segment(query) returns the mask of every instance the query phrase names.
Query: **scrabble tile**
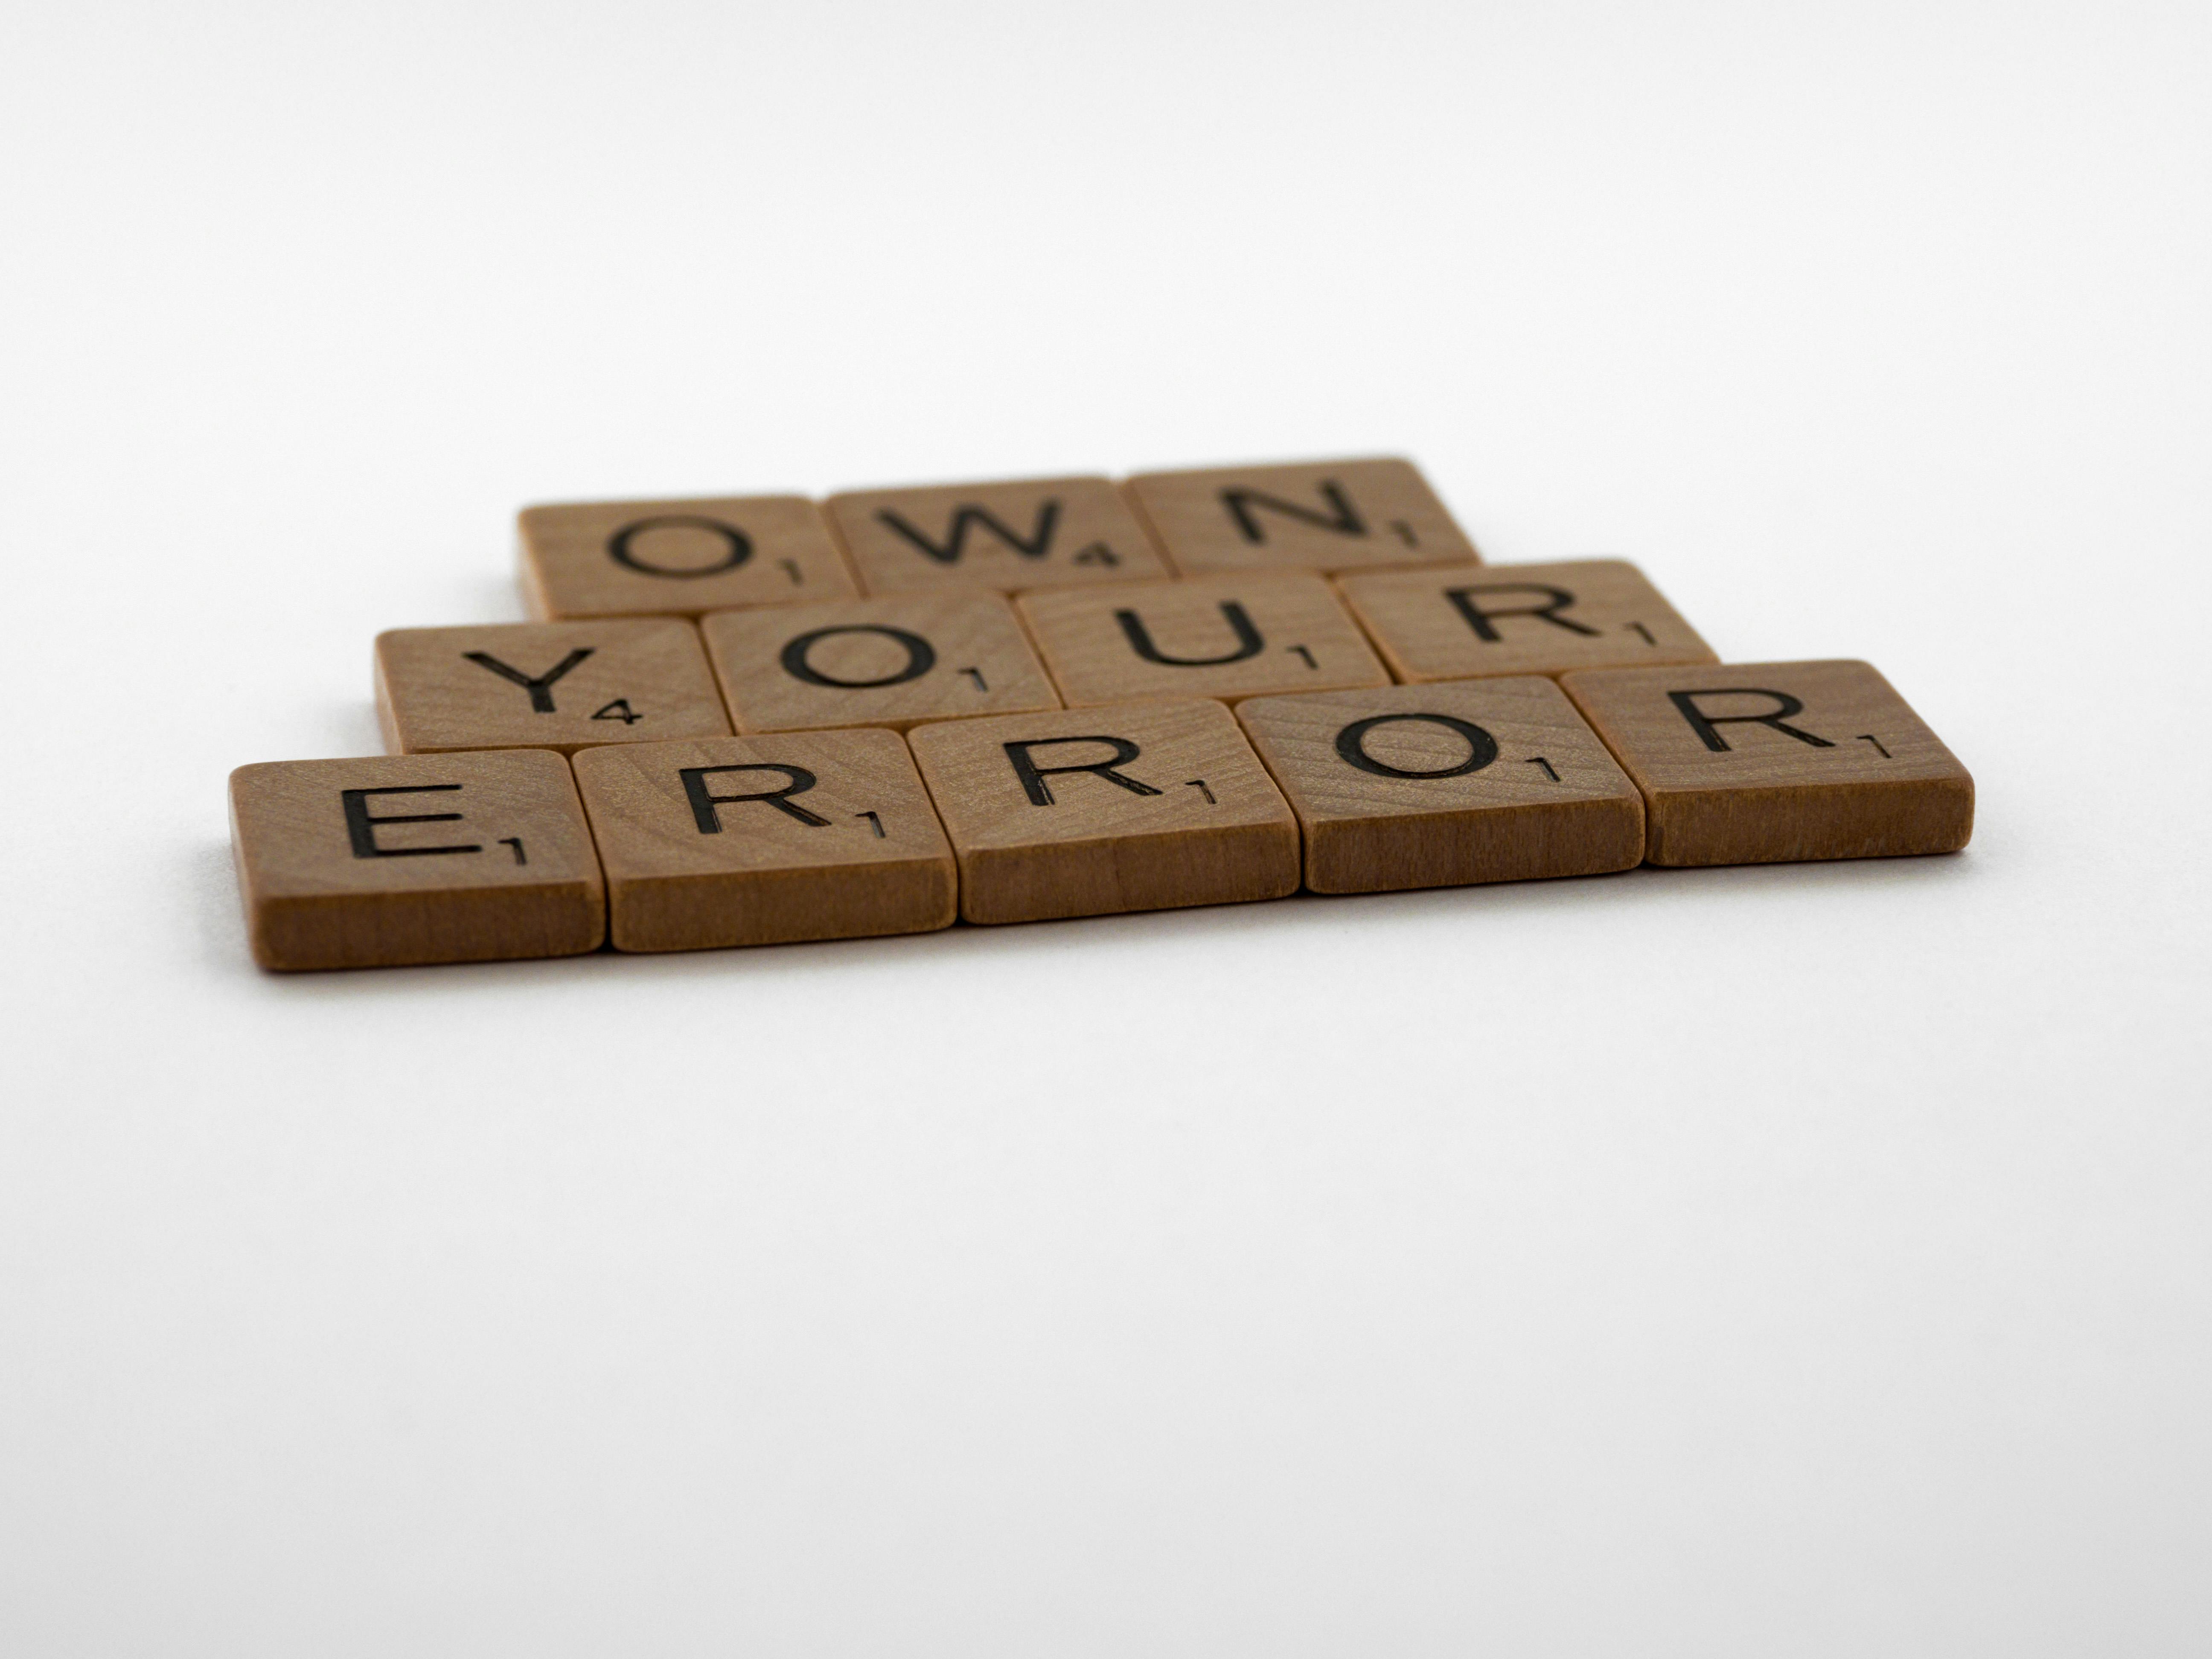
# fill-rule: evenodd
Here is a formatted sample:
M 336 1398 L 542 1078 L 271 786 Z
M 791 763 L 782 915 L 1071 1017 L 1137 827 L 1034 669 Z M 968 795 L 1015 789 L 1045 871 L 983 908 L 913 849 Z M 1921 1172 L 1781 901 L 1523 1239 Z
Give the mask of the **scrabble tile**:
M 519 519 L 522 586 L 530 613 L 541 620 L 629 615 L 696 616 L 717 609 L 797 603 L 855 595 L 859 590 L 826 520 L 815 503 L 797 495 L 545 505 L 524 508 Z
M 1476 569 L 1353 574 L 1336 584 L 1399 681 L 1413 683 L 1499 675 L 1554 674 L 1577 669 L 1716 662 L 1719 659 L 1634 565 L 1617 559 L 1484 566 Z
M 1135 700 L 1205 696 L 1230 701 L 1264 693 L 1389 684 L 1389 673 L 1325 580 L 1310 574 L 1273 575 L 1228 574 L 1179 581 L 1029 594 L 1016 601 L 1066 704 L 1074 708 Z
M 856 730 L 697 739 L 585 750 L 574 757 L 576 777 L 607 875 L 612 943 L 624 951 L 661 951 L 916 933 L 949 927 L 956 917 L 956 872 L 950 847 L 902 738 L 888 730 Z
M 701 623 L 708 653 L 739 730 L 749 732 L 860 726 L 903 729 L 919 721 L 1059 708 L 1060 700 L 1006 598 L 981 591 L 951 590 L 709 615 Z
M 1639 793 L 1553 680 L 1531 677 L 1260 697 L 1239 704 L 1237 716 L 1294 810 L 1304 836 L 1304 884 L 1318 893 L 1352 893 L 1609 872 L 1633 867 L 1644 859 L 1644 811 Z
M 1863 661 L 1817 661 L 1588 672 L 1565 676 L 1560 683 L 1645 796 L 1648 860 L 1657 865 L 1692 866 L 1917 854 L 1955 851 L 1967 844 L 1972 826 L 1973 787 L 1970 775 L 1881 676 Z
M 730 725 L 696 628 L 684 619 L 605 619 L 596 621 L 400 629 L 379 635 L 374 651 L 377 708 L 388 750 L 410 754 L 528 747 L 573 751 L 584 746 L 730 733 Z
M 1188 575 L 1231 571 L 1315 570 L 1328 573 L 1476 562 L 1476 550 L 1415 467 L 1401 459 L 1374 459 L 1150 473 L 1129 477 L 1123 487 L 1176 569 Z
M 540 749 L 495 752 L 285 762 L 242 766 L 229 779 L 233 847 L 255 960 L 270 969 L 313 969 L 562 956 L 594 951 L 605 935 L 605 902 L 600 869 L 566 758 Z
M 908 737 L 959 860 L 962 915 L 973 923 L 1011 922 L 1282 897 L 1296 890 L 1299 877 L 1298 833 L 1291 811 L 1222 703 L 1188 700 L 916 726 Z
M 874 594 L 963 587 L 1013 592 L 1027 589 L 1167 577 L 1173 574 L 1117 488 L 1105 477 L 1075 477 L 854 491 L 833 495 L 823 503 L 868 592 Z

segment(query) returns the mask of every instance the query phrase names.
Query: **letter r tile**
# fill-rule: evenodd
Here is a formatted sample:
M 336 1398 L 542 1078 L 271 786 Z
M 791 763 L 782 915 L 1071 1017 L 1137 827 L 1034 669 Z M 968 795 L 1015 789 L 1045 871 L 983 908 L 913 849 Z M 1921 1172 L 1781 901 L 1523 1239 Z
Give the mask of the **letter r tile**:
M 1633 564 L 1621 560 L 1588 560 L 1347 575 L 1337 586 L 1400 681 L 1408 683 L 1461 679 L 1492 675 L 1556 674 L 1577 669 L 1718 661 L 1714 653 Z
M 960 862 L 961 915 L 970 922 L 1000 923 L 1267 899 L 1295 892 L 1298 881 L 1298 830 L 1290 809 L 1223 704 L 1211 700 L 1144 703 L 921 726 L 908 738 Z
M 893 731 L 865 729 L 765 734 L 586 750 L 575 757 L 576 777 L 607 875 L 612 943 L 624 951 L 660 951 L 921 933 L 951 926 L 956 915 L 956 868 L 945 834 L 903 740 Z
M 1589 671 L 1564 676 L 1562 685 L 1645 797 L 1649 861 L 1662 866 L 1697 866 L 1918 854 L 1959 851 L 1972 836 L 1974 796 L 1972 777 L 1880 673 L 1863 662 L 1844 660 Z
M 229 779 L 233 845 L 253 957 L 265 969 L 319 969 L 560 956 L 593 951 L 605 935 L 605 905 L 600 869 L 566 758 L 540 749 L 491 752 L 285 762 L 242 766 Z

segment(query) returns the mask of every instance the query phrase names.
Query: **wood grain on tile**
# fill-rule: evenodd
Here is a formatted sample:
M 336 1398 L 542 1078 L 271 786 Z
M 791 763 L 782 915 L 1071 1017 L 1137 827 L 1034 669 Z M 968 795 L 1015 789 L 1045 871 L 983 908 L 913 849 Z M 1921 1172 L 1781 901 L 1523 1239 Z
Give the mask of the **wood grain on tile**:
M 253 957 L 267 969 L 314 969 L 560 956 L 593 951 L 604 938 L 605 908 L 600 869 L 566 759 L 544 750 L 287 762 L 243 766 L 232 774 L 229 789 L 234 852 Z
M 1320 893 L 1356 893 L 1619 872 L 1642 862 L 1644 810 L 1637 790 L 1553 680 L 1531 677 L 1255 698 L 1238 705 L 1237 718 L 1292 806 L 1304 835 L 1305 885 Z
M 1100 476 L 852 491 L 833 495 L 823 504 L 870 593 L 979 587 L 1009 593 L 1030 589 L 1165 577 L 1173 574 L 1113 482 Z
M 374 649 L 376 704 L 387 749 L 409 754 L 529 747 L 571 751 L 586 746 L 729 733 L 731 727 L 696 628 L 683 619 L 605 618 L 592 621 L 399 629 L 379 635 Z
M 1327 581 L 1316 574 L 1295 574 L 1270 575 L 1227 574 L 1174 581 L 1028 594 L 1016 602 L 1066 704 L 1072 708 L 1146 699 L 1206 696 L 1228 701 L 1265 693 L 1389 684 L 1389 674 Z
M 1337 585 L 1399 681 L 1414 683 L 1498 675 L 1556 674 L 1577 669 L 1716 662 L 1717 658 L 1638 569 L 1626 561 L 1607 559 L 1485 566 L 1477 569 L 1357 574 L 1341 577 Z
M 738 729 L 748 732 L 866 726 L 902 730 L 919 721 L 1059 708 L 1060 701 L 1006 599 L 992 592 L 951 590 L 708 615 L 701 622 L 708 653 Z
M 1368 459 L 1139 474 L 1125 481 L 1125 490 L 1176 569 L 1186 576 L 1229 571 L 1313 570 L 1331 573 L 1475 562 L 1476 550 L 1417 469 L 1401 459 Z
M 1000 923 L 1265 899 L 1292 893 L 1299 882 L 1299 835 L 1291 811 L 1224 705 L 1209 700 L 1139 704 L 916 726 L 908 739 L 959 860 L 962 915 L 971 922 Z
M 888 730 L 855 730 L 711 738 L 585 750 L 574 757 L 575 773 L 607 876 L 612 942 L 623 951 L 662 951 L 919 933 L 951 926 L 956 916 L 956 872 L 950 847 L 902 738 Z
M 1649 860 L 1657 865 L 1693 866 L 1919 854 L 1958 851 L 1972 836 L 1974 792 L 1972 776 L 1878 672 L 1864 662 L 1841 660 L 1595 671 L 1566 675 L 1560 683 L 1645 796 Z
M 815 503 L 801 496 L 757 496 L 545 505 L 525 508 L 519 518 L 522 586 L 532 615 L 542 620 L 631 615 L 692 616 L 719 609 L 799 603 L 854 595 L 859 591 L 826 520 Z

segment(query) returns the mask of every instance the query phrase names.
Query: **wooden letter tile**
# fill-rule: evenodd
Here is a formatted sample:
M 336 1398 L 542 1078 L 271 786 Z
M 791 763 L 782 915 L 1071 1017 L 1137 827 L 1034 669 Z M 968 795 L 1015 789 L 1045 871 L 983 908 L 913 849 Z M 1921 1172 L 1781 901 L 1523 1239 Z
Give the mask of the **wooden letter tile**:
M 1401 459 L 1376 459 L 1152 473 L 1128 478 L 1124 487 L 1177 570 L 1188 576 L 1216 572 L 1307 569 L 1331 573 L 1475 562 L 1477 552 L 1416 468 Z
M 580 747 L 730 733 L 730 726 L 696 629 L 680 619 L 605 619 L 592 622 L 428 628 L 387 631 L 375 641 L 377 708 L 388 750 L 408 754 L 530 747 L 572 752 Z
M 1337 585 L 1400 681 L 1413 683 L 1499 675 L 1557 674 L 1577 669 L 1717 662 L 1718 659 L 1636 567 L 1622 560 L 1590 560 L 1346 576 Z
M 1262 693 L 1387 684 L 1389 674 L 1326 581 L 1315 574 L 1231 574 L 1176 581 L 1030 594 L 1016 602 L 1067 706 L 1073 708 L 1143 699 L 1205 696 L 1230 701 Z
M 702 620 L 708 652 L 739 729 L 747 732 L 866 726 L 902 730 L 920 721 L 1059 708 L 1059 698 L 1006 598 L 977 590 L 946 590 L 802 606 L 715 613 Z
M 917 726 L 908 738 L 959 859 L 962 915 L 974 923 L 1011 922 L 1273 898 L 1295 891 L 1299 879 L 1299 835 L 1288 805 L 1221 702 L 1194 701 L 1141 704 Z
M 1304 835 L 1306 886 L 1320 893 L 1352 893 L 1607 872 L 1633 867 L 1644 860 L 1644 810 L 1637 790 L 1553 680 L 1531 677 L 1255 698 L 1238 705 L 1237 717 L 1294 809 Z
M 1973 817 L 1972 776 L 1881 675 L 1863 661 L 1815 661 L 1590 672 L 1568 675 L 1560 682 L 1645 797 L 1649 860 L 1656 865 L 1698 866 L 1955 852 L 1968 842 Z
M 834 495 L 824 503 L 870 593 L 980 587 L 1000 592 L 1164 577 L 1173 574 L 1115 485 L 1103 477 L 1066 478 L 869 490 Z
M 604 938 L 605 908 L 600 869 L 566 758 L 539 749 L 495 752 L 287 762 L 242 766 L 229 780 L 234 851 L 253 957 L 264 969 L 312 969 L 562 956 L 593 951 Z
M 519 520 L 523 591 L 532 615 L 546 620 L 623 615 L 696 616 L 717 609 L 805 602 L 854 595 L 859 592 L 821 509 L 802 496 L 766 496 L 552 505 L 526 507 Z
M 613 944 L 624 951 L 661 951 L 918 933 L 949 927 L 956 917 L 956 871 L 949 845 L 902 738 L 888 730 L 859 730 L 702 739 L 585 750 L 574 757 L 577 779 L 607 876 Z

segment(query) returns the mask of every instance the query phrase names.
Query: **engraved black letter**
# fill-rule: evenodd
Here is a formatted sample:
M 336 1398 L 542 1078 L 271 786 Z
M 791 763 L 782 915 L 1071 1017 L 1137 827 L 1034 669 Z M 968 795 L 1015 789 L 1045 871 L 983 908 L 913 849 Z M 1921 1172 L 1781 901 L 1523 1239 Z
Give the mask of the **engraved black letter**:
M 720 834 L 723 827 L 717 810 L 720 805 L 760 800 L 810 827 L 827 826 L 829 820 L 793 803 L 787 797 L 812 789 L 817 782 L 816 775 L 804 768 L 772 763 L 679 769 L 680 774 L 700 834 Z M 719 796 L 710 793 L 704 781 L 709 775 L 760 771 L 782 773 L 787 780 L 783 788 L 735 796 Z
M 1021 781 L 1030 802 L 1036 806 L 1052 806 L 1055 800 L 1044 779 L 1048 775 L 1079 773 L 1091 773 L 1140 796 L 1157 796 L 1161 790 L 1112 769 L 1136 759 L 1141 752 L 1139 744 L 1124 738 L 1100 735 L 1006 743 L 1003 747 Z M 1035 748 L 1079 743 L 1105 744 L 1115 751 L 1109 760 L 1091 764 L 1039 768 L 1029 752 Z
M 1047 556 L 1062 503 L 1056 498 L 1048 498 L 1040 504 L 1032 536 L 1025 540 L 985 507 L 962 504 L 954 513 L 945 545 L 939 546 L 899 514 L 886 508 L 878 513 L 878 520 L 915 546 L 926 556 L 943 564 L 953 565 L 960 562 L 971 527 L 979 525 L 991 532 L 1019 555 L 1034 560 Z
M 1492 625 L 1493 617 L 1528 617 L 1540 619 L 1567 631 L 1594 637 L 1599 629 L 1556 614 L 1576 602 L 1575 595 L 1566 590 L 1538 583 L 1515 582 L 1450 588 L 1445 593 L 1479 637 L 1487 642 L 1499 642 L 1501 635 Z M 1544 595 L 1551 601 L 1544 605 L 1486 611 L 1474 602 L 1473 595 L 1516 592 Z
M 366 799 L 380 794 L 452 792 L 462 789 L 460 783 L 341 790 L 342 800 L 353 854 L 356 859 L 477 853 L 483 849 L 478 844 L 392 848 L 380 848 L 375 840 L 375 826 L 381 824 L 459 821 L 464 815 L 453 812 L 375 817 L 368 813 Z
M 1222 501 L 1249 543 L 1260 544 L 1266 539 L 1264 528 L 1253 514 L 1253 507 L 1262 507 L 1320 528 L 1350 536 L 1366 536 L 1365 526 L 1336 481 L 1331 480 L 1320 483 L 1318 491 L 1334 510 L 1332 515 L 1249 489 L 1231 488 L 1220 491 Z
M 1494 762 L 1499 753 L 1494 738 L 1484 729 L 1463 720 L 1439 714 L 1413 713 L 1372 716 L 1349 724 L 1339 732 L 1334 744 L 1339 756 L 1350 765 L 1376 775 L 1409 779 L 1450 778 L 1478 771 Z M 1376 726 L 1395 722 L 1421 722 L 1437 725 L 1458 733 L 1468 744 L 1469 753 L 1464 761 L 1440 769 L 1425 770 L 1400 769 L 1376 760 L 1364 750 L 1366 733 Z
M 936 653 L 928 641 L 908 630 L 885 625 L 851 624 L 820 628 L 792 639 L 783 648 L 780 659 L 785 671 L 802 682 L 818 686 L 842 689 L 871 689 L 898 684 L 921 678 L 936 665 Z M 825 675 L 811 666 L 807 655 L 817 641 L 843 634 L 875 634 L 892 641 L 907 651 L 908 661 L 904 667 L 888 675 L 871 679 L 848 680 Z
M 1780 691 L 1750 688 L 1723 688 L 1716 690 L 1668 692 L 1668 697 L 1711 751 L 1729 752 L 1731 746 L 1716 728 L 1726 723 L 1753 723 L 1769 726 L 1812 747 L 1834 747 L 1832 742 L 1784 723 L 1788 718 L 1802 711 L 1802 701 Z M 1702 712 L 1694 700 L 1702 696 L 1760 696 L 1774 699 L 1778 707 L 1764 714 L 1713 715 Z
M 534 713 L 557 713 L 549 688 L 594 653 L 591 647 L 575 649 L 542 677 L 534 679 L 484 652 L 474 651 L 464 653 L 466 659 L 527 690 Z
M 734 526 L 705 517 L 686 514 L 670 514 L 647 518 L 623 526 L 608 541 L 608 554 L 617 564 L 641 574 L 679 579 L 713 575 L 738 568 L 746 562 L 753 550 L 750 538 Z M 645 532 L 666 527 L 687 527 L 705 530 L 726 542 L 726 554 L 719 562 L 694 568 L 672 568 L 644 563 L 633 550 L 634 538 Z
M 1223 665 L 1247 659 L 1261 653 L 1266 641 L 1240 603 L 1230 600 L 1218 606 L 1238 642 L 1235 650 L 1211 658 L 1182 658 L 1168 656 L 1159 650 L 1140 617 L 1134 610 L 1119 609 L 1114 614 L 1133 649 L 1143 659 L 1162 665 L 1202 666 Z

